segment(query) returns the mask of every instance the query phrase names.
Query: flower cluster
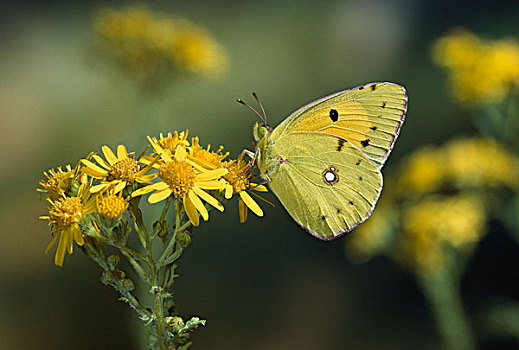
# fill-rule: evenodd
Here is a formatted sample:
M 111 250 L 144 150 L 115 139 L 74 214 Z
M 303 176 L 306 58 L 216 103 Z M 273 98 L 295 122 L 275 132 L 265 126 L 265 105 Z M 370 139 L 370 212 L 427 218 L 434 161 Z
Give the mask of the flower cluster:
M 132 6 L 122 10 L 108 9 L 100 12 L 95 19 L 95 32 L 99 49 L 112 58 L 126 71 L 141 80 L 151 81 L 169 72 L 190 73 L 207 77 L 215 77 L 227 69 L 227 57 L 221 45 L 205 30 L 186 19 L 163 17 L 155 14 L 143 5 L 139 6 Z
M 386 253 L 404 265 L 419 273 L 429 274 L 443 270 L 451 252 L 469 253 L 484 234 L 488 218 L 499 210 L 493 204 L 498 190 L 511 192 L 517 190 L 519 175 L 519 159 L 502 145 L 491 139 L 479 138 L 465 138 L 452 141 L 441 147 L 427 147 L 417 150 L 406 159 L 397 172 L 389 175 L 386 184 L 388 188 L 372 217 L 357 229 L 347 247 L 348 256 L 357 261 L 368 260 L 373 254 Z
M 265 186 L 251 182 L 253 165 L 243 159 L 243 155 L 234 160 L 225 160 L 229 153 L 223 153 L 223 146 L 211 151 L 210 145 L 205 148 L 200 145 L 198 137 L 191 138 L 191 142 L 187 139 L 188 131 L 179 132 L 174 132 L 158 137 L 148 137 L 150 153 L 136 158 L 134 153 L 129 153 L 124 145 L 118 145 L 116 154 L 107 146 L 101 147 L 103 157 L 97 154 L 92 154 L 81 160 L 74 169 L 68 166 L 56 170 L 52 169 L 44 173 L 47 179 L 39 182 L 42 188 L 38 189 L 49 201 L 49 215 L 40 218 L 48 220 L 54 237 L 47 251 L 60 239 L 54 262 L 61 267 L 64 259 L 65 251 L 72 253 L 74 240 L 80 246 L 84 244 L 83 235 L 99 233 L 98 223 L 120 220 L 128 209 L 130 199 L 139 197 L 151 193 L 147 201 L 152 204 L 168 199 L 178 201 L 180 210 L 176 215 L 186 215 L 191 225 L 198 226 L 200 215 L 204 221 L 209 219 L 208 209 L 214 208 L 220 211 L 225 210 L 220 201 L 231 199 L 236 194 L 239 198 L 239 207 L 240 221 L 245 222 L 249 209 L 259 216 L 263 215 L 262 210 L 249 194 L 253 191 L 267 191 Z
M 498 102 L 519 84 L 519 44 L 515 39 L 507 38 L 493 41 L 483 39 L 464 29 L 456 29 L 436 41 L 432 49 L 433 60 L 439 65 L 446 68 L 449 72 L 450 85 L 453 93 L 457 100 L 465 104 L 471 103 L 484 104 Z

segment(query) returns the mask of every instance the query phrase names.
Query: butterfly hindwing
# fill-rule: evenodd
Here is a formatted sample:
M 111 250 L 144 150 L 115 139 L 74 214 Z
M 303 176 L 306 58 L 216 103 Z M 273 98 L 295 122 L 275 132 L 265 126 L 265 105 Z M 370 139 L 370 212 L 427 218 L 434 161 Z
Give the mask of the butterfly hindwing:
M 333 135 L 316 132 L 292 131 L 277 139 L 266 151 L 265 161 L 261 163 L 262 172 L 270 179 L 269 185 L 293 219 L 315 236 L 321 239 L 328 240 L 350 231 L 370 215 L 380 194 L 382 186 L 382 176 L 377 167 L 357 148 L 346 140 Z
M 312 131 L 328 133 L 345 139 L 362 151 L 379 169 L 384 164 L 400 131 L 407 107 L 407 97 L 404 87 L 391 83 L 382 82 L 380 83 L 373 83 L 336 93 L 313 102 L 297 110 L 275 129 L 272 135 L 273 141 L 287 134 L 299 131 Z

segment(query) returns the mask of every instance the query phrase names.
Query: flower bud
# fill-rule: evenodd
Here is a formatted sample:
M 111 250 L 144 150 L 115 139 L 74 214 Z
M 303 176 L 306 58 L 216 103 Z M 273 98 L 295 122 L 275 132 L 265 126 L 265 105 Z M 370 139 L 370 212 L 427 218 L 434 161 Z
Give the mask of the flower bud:
M 184 322 L 182 318 L 178 316 L 173 316 L 175 317 L 167 317 L 166 320 L 168 327 L 171 329 L 172 333 L 178 333 L 184 326 Z
M 176 236 L 176 242 L 183 248 L 185 248 L 189 246 L 192 240 L 192 237 L 190 232 L 184 231 L 180 231 L 182 232 L 178 232 Z
M 126 291 L 130 291 L 134 290 L 135 287 L 133 281 L 129 279 L 125 279 L 124 281 L 123 279 L 123 287 Z
M 112 255 L 107 258 L 107 262 L 110 268 L 110 269 L 114 270 L 115 268 L 118 264 L 120 260 L 120 257 L 116 255 Z

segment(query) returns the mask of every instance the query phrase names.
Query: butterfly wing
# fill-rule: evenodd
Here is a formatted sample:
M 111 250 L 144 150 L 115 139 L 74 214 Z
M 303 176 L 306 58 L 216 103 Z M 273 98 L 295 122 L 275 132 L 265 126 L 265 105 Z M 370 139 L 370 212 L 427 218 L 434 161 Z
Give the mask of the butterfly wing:
M 391 151 L 404 121 L 405 113 L 407 109 L 407 96 L 404 88 L 396 84 L 385 82 L 372 83 L 336 93 L 315 101 L 295 111 L 273 131 L 271 137 L 274 142 L 286 134 L 298 131 L 313 131 L 327 133 L 340 137 L 347 140 L 362 151 L 380 169 L 385 162 Z
M 263 156 L 258 165 L 264 176 L 270 179 L 269 186 L 295 221 L 316 237 L 325 240 L 330 240 L 350 231 L 369 217 L 381 192 L 382 186 L 382 176 L 377 167 L 358 149 L 346 140 L 333 135 L 316 132 L 301 132 L 297 131 L 286 134 L 265 150 Z

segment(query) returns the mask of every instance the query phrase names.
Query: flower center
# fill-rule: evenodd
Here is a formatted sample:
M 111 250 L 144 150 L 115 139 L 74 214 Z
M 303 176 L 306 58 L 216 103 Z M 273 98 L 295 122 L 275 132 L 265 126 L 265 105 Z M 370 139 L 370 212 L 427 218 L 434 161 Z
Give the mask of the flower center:
M 122 216 L 122 215 L 128 207 L 128 202 L 121 197 L 113 194 L 110 194 L 106 196 L 99 196 L 96 204 L 98 212 L 100 216 L 107 219 L 112 220 L 116 219 Z
M 228 168 L 228 173 L 223 177 L 227 182 L 233 186 L 233 192 L 236 193 L 246 190 L 250 187 L 250 180 L 252 176 L 249 168 L 249 164 L 240 160 L 233 162 Z M 230 160 L 226 165 L 231 164 Z
M 126 158 L 116 162 L 111 168 L 108 172 L 107 181 L 118 180 L 125 180 L 128 185 L 134 182 L 136 175 L 136 173 L 140 171 L 140 167 L 139 163 L 135 160 L 131 158 Z
M 80 221 L 82 217 L 83 206 L 80 199 L 76 197 L 68 197 L 54 203 L 54 205 L 50 212 L 50 221 L 52 225 L 57 231 L 61 231 Z
M 164 164 L 159 168 L 157 172 L 158 176 L 166 182 L 172 191 L 175 198 L 182 198 L 186 196 L 188 191 L 192 188 L 195 182 L 195 178 L 196 174 L 194 168 L 186 162 L 181 162 L 173 160 L 175 161 L 168 162 Z

